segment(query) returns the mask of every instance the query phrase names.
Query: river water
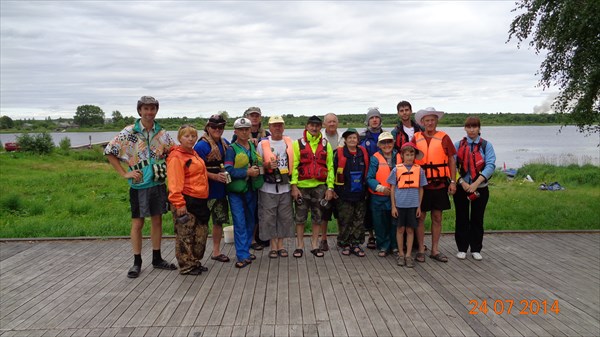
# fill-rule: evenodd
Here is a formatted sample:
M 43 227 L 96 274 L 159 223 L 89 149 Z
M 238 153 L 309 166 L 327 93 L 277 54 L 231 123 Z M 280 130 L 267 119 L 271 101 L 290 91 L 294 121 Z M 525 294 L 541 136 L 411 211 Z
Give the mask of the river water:
M 556 126 L 495 126 L 495 127 L 482 127 L 482 137 L 493 144 L 497 158 L 496 166 L 500 168 L 518 168 L 529 162 L 541 162 L 559 165 L 564 165 L 573 163 L 582 164 L 591 164 L 600 165 L 600 134 L 594 134 L 587 136 L 578 132 L 576 128 L 571 126 L 560 128 Z M 56 145 L 65 137 L 69 137 L 73 146 L 104 142 L 113 138 L 117 132 L 59 132 L 57 133 L 50 133 Z M 461 127 L 443 127 L 439 130 L 446 132 L 454 142 L 465 136 L 465 130 Z M 0 140 L 2 144 L 15 141 L 17 134 L 0 134 Z M 303 129 L 290 129 L 284 133 L 294 139 L 300 138 Z M 224 138 L 231 139 L 233 130 L 225 130 Z M 176 140 L 176 131 L 169 132 Z

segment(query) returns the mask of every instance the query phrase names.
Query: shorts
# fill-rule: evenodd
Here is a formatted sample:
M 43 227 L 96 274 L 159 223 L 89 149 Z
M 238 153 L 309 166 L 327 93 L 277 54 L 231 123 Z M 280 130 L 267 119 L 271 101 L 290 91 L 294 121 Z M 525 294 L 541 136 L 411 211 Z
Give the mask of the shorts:
M 411 208 L 397 208 L 398 216 L 395 222 L 397 227 L 405 227 L 418 228 L 418 221 L 416 215 L 417 207 Z
M 320 224 L 323 220 L 323 212 L 324 208 L 320 205 L 320 201 L 324 198 L 327 187 L 324 183 L 316 187 L 310 188 L 299 188 L 303 199 L 302 205 L 298 205 L 298 203 L 294 201 L 295 207 L 295 215 L 294 219 L 296 224 L 306 223 L 308 216 L 308 212 L 310 209 L 311 215 L 311 221 L 313 225 Z
M 276 194 L 269 193 L 258 190 L 258 201 L 261 206 L 258 208 L 259 224 L 259 239 L 264 241 L 276 238 L 282 238 L 293 237 L 295 233 L 295 228 L 293 218 L 292 199 L 290 193 Z
M 136 189 L 130 188 L 129 192 L 130 200 L 131 214 L 132 218 L 142 218 L 165 214 L 168 209 L 167 189 L 165 184 L 159 185 L 143 189 Z
M 183 195 L 184 199 L 186 203 L 186 207 L 187 211 L 195 216 L 196 220 L 196 224 L 201 225 L 207 225 L 209 220 L 210 214 L 207 204 L 207 199 L 196 198 L 187 195 Z
M 209 199 L 207 204 L 210 211 L 210 215 L 212 218 L 213 226 L 221 226 L 225 223 L 230 223 L 229 216 L 229 204 L 227 198 L 228 197 L 224 197 L 219 199 Z
M 427 212 L 433 210 L 447 210 L 451 208 L 450 201 L 448 195 L 448 188 L 434 189 L 424 189 L 423 198 L 421 204 L 421 212 Z

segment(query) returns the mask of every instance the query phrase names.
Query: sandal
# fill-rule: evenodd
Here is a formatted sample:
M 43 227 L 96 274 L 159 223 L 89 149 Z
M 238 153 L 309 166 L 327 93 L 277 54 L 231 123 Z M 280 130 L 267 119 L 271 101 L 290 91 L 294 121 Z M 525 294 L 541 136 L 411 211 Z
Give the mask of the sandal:
M 250 254 L 250 260 L 256 260 L 256 255 L 252 254 Z
M 247 266 L 248 266 L 249 262 L 248 264 L 247 260 L 242 260 L 244 261 L 237 262 L 235 263 L 235 267 L 238 268 L 243 268 Z
M 349 246 L 342 248 L 341 254 L 345 256 L 349 256 L 351 253 L 350 247 Z
M 137 278 L 139 275 L 141 271 L 141 266 L 135 265 L 134 265 L 128 270 L 127 277 L 130 278 Z
M 376 242 L 375 237 L 369 237 L 368 239 L 367 248 L 372 249 L 376 249 Z
M 415 258 L 417 262 L 424 263 L 425 261 L 425 254 L 420 252 L 417 252 L 416 257 L 417 258 Z
M 293 254 L 294 257 L 297 258 L 301 258 L 303 255 L 303 251 L 304 253 L 303 249 L 298 248 L 297 250 L 296 248 Z
M 229 257 L 223 254 L 221 254 L 217 256 L 211 256 L 211 259 L 214 260 L 225 263 L 230 261 Z
M 176 270 L 177 268 L 174 264 L 170 263 L 163 259 L 163 260 L 157 263 L 153 263 L 153 267 L 157 269 L 172 270 Z
M 263 245 L 257 242 L 256 242 L 252 244 L 251 243 L 251 248 L 258 251 L 262 250 L 264 248 Z
M 318 248 L 314 249 L 313 249 L 310 251 L 314 256 L 319 257 L 323 257 L 324 255 L 324 253 Z
M 325 252 L 325 251 L 329 251 L 329 247 L 328 242 L 327 240 L 321 240 L 319 247 L 319 249 L 320 249 Z
M 279 256 L 277 251 L 275 250 L 271 250 L 269 253 L 269 258 L 277 258 Z
M 288 253 L 286 249 L 281 249 L 278 251 L 278 255 L 281 257 L 288 257 Z
M 364 251 L 361 247 L 357 246 L 352 249 L 352 253 L 358 257 L 365 257 L 365 253 Z
M 442 253 L 439 253 L 435 255 L 430 255 L 430 258 L 439 262 L 444 262 L 444 263 L 448 262 L 448 258 Z
M 198 269 L 203 272 L 207 272 L 208 270 L 208 268 L 204 266 L 200 265 L 197 267 L 195 268 Z
M 383 251 L 379 251 L 378 256 L 384 258 L 382 257 L 386 257 L 388 255 L 387 251 L 381 250 Z

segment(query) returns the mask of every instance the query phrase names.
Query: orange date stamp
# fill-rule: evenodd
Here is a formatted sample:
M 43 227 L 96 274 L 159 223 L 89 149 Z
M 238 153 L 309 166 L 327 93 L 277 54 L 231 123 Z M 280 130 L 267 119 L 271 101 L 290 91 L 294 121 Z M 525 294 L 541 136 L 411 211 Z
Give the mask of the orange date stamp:
M 510 299 L 502 300 L 498 299 L 494 300 L 470 300 L 468 304 L 472 306 L 469 312 L 470 315 L 484 314 L 492 313 L 497 315 L 510 314 L 515 311 L 520 315 L 558 314 L 560 313 L 559 302 L 558 300 L 551 301 L 545 300 L 538 300 L 534 299 L 530 300 L 525 299 L 518 301 Z

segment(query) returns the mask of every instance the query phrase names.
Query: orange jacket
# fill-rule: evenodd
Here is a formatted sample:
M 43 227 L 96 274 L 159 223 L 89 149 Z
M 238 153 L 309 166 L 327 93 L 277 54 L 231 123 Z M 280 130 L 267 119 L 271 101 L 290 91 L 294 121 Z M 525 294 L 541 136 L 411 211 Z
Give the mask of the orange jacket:
M 446 134 L 441 131 L 437 131 L 428 144 L 426 139 L 422 132 L 415 133 L 414 137 L 417 148 L 425 154 L 421 160 L 415 160 L 415 163 L 419 165 L 424 169 L 428 182 L 451 179 L 450 175 L 449 161 L 448 156 L 445 152 L 443 147 L 442 140 Z
M 209 193 L 207 170 L 204 162 L 195 151 L 189 152 L 179 146 L 175 146 L 172 150 L 167 158 L 167 178 L 169 194 L 168 198 L 175 208 L 180 208 L 186 205 L 183 195 L 184 194 L 192 197 L 206 199 Z

